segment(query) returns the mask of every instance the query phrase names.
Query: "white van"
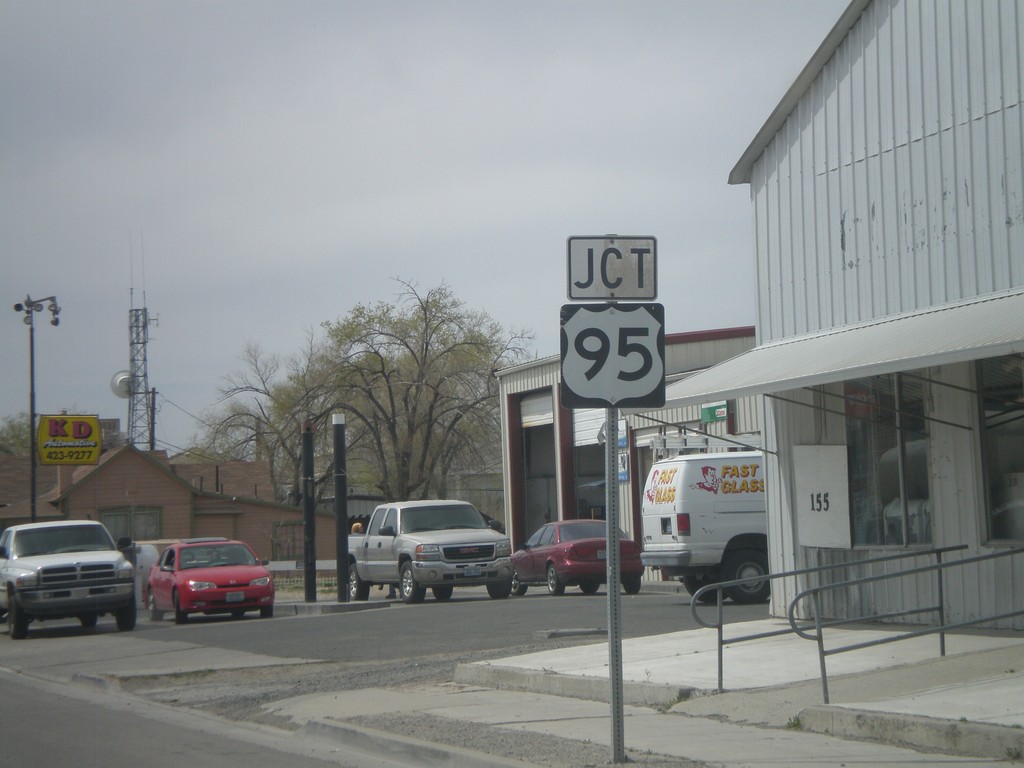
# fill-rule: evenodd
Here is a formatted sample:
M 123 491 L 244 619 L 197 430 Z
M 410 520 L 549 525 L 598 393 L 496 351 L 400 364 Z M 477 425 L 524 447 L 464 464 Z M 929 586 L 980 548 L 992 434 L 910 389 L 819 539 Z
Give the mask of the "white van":
M 691 595 L 706 584 L 765 575 L 768 571 L 763 453 L 758 451 L 709 454 L 688 454 L 661 460 L 653 465 L 647 479 L 642 502 L 643 564 L 659 571 L 666 577 L 681 580 Z M 735 602 L 748 603 L 765 601 L 770 593 L 770 581 L 762 579 L 728 588 L 725 593 Z M 714 592 L 704 595 L 708 603 L 715 599 Z

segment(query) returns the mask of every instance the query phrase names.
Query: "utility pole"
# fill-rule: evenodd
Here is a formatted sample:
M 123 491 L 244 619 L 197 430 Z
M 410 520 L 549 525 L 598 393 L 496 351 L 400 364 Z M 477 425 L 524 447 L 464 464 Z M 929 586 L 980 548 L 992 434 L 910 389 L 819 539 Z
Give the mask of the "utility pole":
M 31 521 L 35 523 L 37 515 L 37 456 L 36 436 L 35 369 L 34 314 L 43 310 L 45 302 L 49 302 L 48 308 L 52 316 L 51 325 L 58 326 L 60 322 L 59 315 L 61 309 L 57 303 L 56 297 L 52 296 L 39 300 L 33 300 L 30 296 L 26 296 L 25 302 L 14 304 L 14 310 L 18 312 L 25 312 L 23 322 L 29 327 L 30 365 L 30 397 L 29 420 L 30 448 L 30 499 Z

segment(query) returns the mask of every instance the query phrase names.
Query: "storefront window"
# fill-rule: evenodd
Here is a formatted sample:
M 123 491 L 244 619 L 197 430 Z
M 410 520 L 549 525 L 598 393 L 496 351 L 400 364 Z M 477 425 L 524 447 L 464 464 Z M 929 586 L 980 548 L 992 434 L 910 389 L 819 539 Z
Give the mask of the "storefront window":
M 852 538 L 854 546 L 927 544 L 931 542 L 927 448 L 927 423 L 924 417 L 924 386 L 922 380 L 912 375 L 897 374 L 846 381 L 845 386 L 847 439 Z
M 979 384 L 983 429 L 982 442 L 989 499 L 988 506 L 990 513 L 990 536 L 994 539 L 1024 540 L 1024 372 L 1024 359 L 1020 354 L 984 360 L 979 363 Z

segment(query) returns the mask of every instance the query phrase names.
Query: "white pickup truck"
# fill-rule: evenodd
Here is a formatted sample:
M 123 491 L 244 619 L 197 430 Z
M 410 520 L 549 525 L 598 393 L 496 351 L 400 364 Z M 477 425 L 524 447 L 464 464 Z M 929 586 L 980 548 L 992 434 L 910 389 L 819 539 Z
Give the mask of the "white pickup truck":
M 351 600 L 367 600 L 372 585 L 398 585 L 401 599 L 406 603 L 421 603 L 428 587 L 436 600 L 448 600 L 457 586 L 486 586 L 489 596 L 496 599 L 507 598 L 512 590 L 511 542 L 470 503 L 454 500 L 428 500 L 395 502 L 379 505 L 370 517 L 365 534 L 352 534 L 349 539 L 349 594 Z
M 131 540 L 123 539 L 116 545 L 106 528 L 100 522 L 68 520 L 17 525 L 7 528 L 0 536 L 0 616 L 6 614 L 11 639 L 25 639 L 30 621 L 63 618 L 78 618 L 83 627 L 94 628 L 100 615 L 111 613 L 115 616 L 118 629 L 123 631 L 133 630 L 136 624 L 137 606 L 135 596 L 134 566 L 122 553 L 133 546 Z

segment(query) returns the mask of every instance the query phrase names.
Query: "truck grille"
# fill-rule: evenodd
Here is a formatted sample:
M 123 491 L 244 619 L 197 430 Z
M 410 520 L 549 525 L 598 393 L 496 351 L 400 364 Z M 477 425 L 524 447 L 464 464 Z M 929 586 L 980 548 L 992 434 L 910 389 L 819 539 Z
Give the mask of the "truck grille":
M 40 573 L 42 586 L 51 586 L 70 583 L 89 584 L 112 580 L 115 576 L 114 564 L 104 563 L 95 564 L 76 564 L 60 566 L 52 566 L 43 568 Z
M 451 562 L 492 560 L 494 557 L 494 544 L 470 544 L 468 545 L 455 545 L 443 547 L 444 560 Z

